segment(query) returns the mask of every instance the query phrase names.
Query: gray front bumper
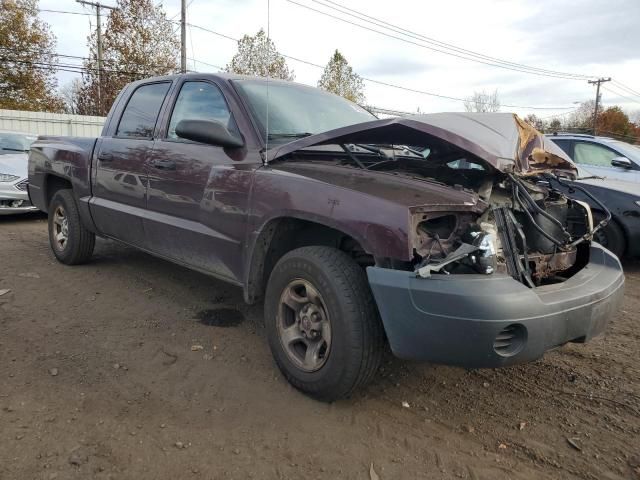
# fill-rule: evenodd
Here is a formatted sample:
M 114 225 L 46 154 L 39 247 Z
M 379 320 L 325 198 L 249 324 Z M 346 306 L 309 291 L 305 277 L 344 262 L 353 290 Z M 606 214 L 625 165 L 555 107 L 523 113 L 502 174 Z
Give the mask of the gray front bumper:
M 506 366 L 538 359 L 548 350 L 568 342 L 583 342 L 604 331 L 609 319 L 618 310 L 623 298 L 624 275 L 619 260 L 607 250 L 597 244 L 592 244 L 589 264 L 565 282 L 531 289 L 506 275 L 435 275 L 430 278 L 417 278 L 414 273 L 373 267 L 367 269 L 368 278 L 383 321 L 392 351 L 397 357 L 475 368 Z M 511 336 L 513 344 L 504 349 L 504 339 Z

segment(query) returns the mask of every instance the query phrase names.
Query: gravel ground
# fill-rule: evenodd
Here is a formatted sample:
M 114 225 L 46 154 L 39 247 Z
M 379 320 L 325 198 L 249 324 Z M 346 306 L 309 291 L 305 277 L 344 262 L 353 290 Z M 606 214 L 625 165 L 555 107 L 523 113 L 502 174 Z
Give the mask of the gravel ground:
M 640 263 L 628 261 L 624 309 L 613 319 L 605 335 L 586 345 L 566 345 L 532 364 L 505 369 L 476 371 L 398 361 L 389 355 L 373 384 L 352 398 L 329 405 L 315 402 L 288 386 L 271 359 L 262 325 L 262 305 L 245 306 L 239 289 L 112 242 L 98 241 L 93 263 L 68 268 L 55 262 L 47 244 L 46 218 L 38 215 L 0 219 L 0 290 L 11 289 L 0 296 L 0 479 L 244 479 L 333 478 L 366 479 L 466 478 L 471 479 L 640 479 L 640 337 L 637 326 L 640 315 Z

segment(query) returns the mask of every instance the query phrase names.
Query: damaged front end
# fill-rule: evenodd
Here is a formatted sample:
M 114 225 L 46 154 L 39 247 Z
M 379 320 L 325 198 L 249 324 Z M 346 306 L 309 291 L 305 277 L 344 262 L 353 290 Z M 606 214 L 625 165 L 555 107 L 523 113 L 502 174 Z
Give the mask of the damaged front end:
M 564 281 L 589 262 L 589 243 L 595 231 L 605 225 L 610 216 L 594 227 L 590 208 L 586 203 L 574 200 L 551 188 L 545 178 L 549 173 L 544 176 L 519 176 L 515 174 L 506 174 L 492 186 L 485 211 L 479 217 L 469 213 L 426 213 L 417 207 L 411 212 L 416 275 L 427 278 L 434 274 L 452 274 L 479 273 L 489 275 L 495 272 L 507 274 L 529 287 Z
M 424 185 L 425 192 L 448 190 L 448 195 L 432 195 L 428 202 L 409 205 L 409 254 L 413 259 L 402 267 L 414 270 L 417 276 L 425 278 L 437 275 L 472 273 L 490 275 L 496 273 L 507 274 L 529 287 L 565 281 L 589 262 L 589 245 L 595 231 L 604 226 L 611 217 L 605 206 L 585 191 L 599 206 L 605 220 L 594 226 L 591 210 L 586 203 L 570 198 L 552 187 L 553 183 L 575 178 L 577 169 L 564 152 L 516 115 L 504 113 L 486 114 L 442 113 L 372 121 L 314 135 L 274 148 L 267 156 L 267 163 L 284 158 L 356 168 L 383 182 L 382 174 L 414 180 Z
M 605 215 L 604 220 L 594 227 L 591 209 L 586 203 L 572 199 L 551 187 L 550 176 L 563 185 L 565 177 L 573 177 L 575 169 L 561 151 L 545 141 L 544 137 L 531 126 L 514 115 L 517 138 L 517 148 L 512 169 L 496 174 L 494 181 L 485 182 L 482 193 L 487 204 L 485 211 L 475 219 L 469 214 L 427 215 L 416 209 L 412 213 L 416 272 L 419 277 L 428 278 L 433 274 L 470 273 L 505 273 L 529 287 L 564 281 L 589 262 L 589 244 L 595 232 L 606 225 L 612 216 L 604 205 L 585 191 L 601 208 Z

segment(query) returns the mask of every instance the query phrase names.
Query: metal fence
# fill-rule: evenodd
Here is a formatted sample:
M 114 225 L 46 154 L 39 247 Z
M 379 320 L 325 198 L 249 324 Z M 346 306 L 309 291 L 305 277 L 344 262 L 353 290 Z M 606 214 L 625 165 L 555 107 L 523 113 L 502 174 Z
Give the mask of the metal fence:
M 65 114 L 11 110 L 0 109 L 0 130 L 16 131 L 41 135 L 81 136 L 94 137 L 99 136 L 102 130 L 106 117 Z

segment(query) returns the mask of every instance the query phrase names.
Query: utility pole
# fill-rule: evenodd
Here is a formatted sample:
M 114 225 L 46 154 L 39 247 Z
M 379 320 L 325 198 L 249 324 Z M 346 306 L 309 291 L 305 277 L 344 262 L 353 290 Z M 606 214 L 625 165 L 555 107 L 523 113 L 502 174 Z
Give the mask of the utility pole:
M 98 83 L 98 106 L 99 114 L 102 115 L 102 62 L 103 64 L 102 58 L 103 56 L 102 45 L 101 16 L 101 8 L 104 8 L 112 10 L 116 10 L 115 7 L 104 5 L 98 2 L 93 2 L 85 0 L 76 0 L 77 3 L 90 6 L 95 7 L 96 11 L 97 50 L 98 71 L 97 69 Z
M 597 133 L 597 122 L 598 110 L 600 98 L 600 87 L 601 83 L 603 83 L 611 81 L 611 77 L 606 78 L 600 78 L 597 80 L 589 80 L 588 83 L 597 85 L 596 94 L 594 114 L 593 123 L 593 135 L 595 136 Z
M 186 0 L 181 0 L 181 53 L 181 59 L 180 63 L 181 69 L 181 73 L 186 73 L 186 8 Z

